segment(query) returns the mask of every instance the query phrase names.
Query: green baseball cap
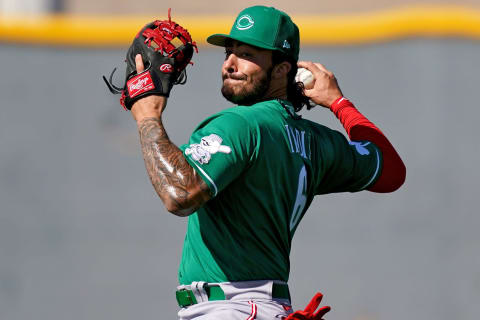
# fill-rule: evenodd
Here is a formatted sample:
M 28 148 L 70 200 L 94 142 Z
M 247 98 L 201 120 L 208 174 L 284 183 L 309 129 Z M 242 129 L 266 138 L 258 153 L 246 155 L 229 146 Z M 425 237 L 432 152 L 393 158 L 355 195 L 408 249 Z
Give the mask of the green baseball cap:
M 280 51 L 298 62 L 299 48 L 299 29 L 287 14 L 272 7 L 260 6 L 253 6 L 242 10 L 237 17 L 231 29 L 230 34 L 213 34 L 207 38 L 207 42 L 211 44 L 224 47 L 226 39 L 232 39 L 257 47 L 270 50 Z

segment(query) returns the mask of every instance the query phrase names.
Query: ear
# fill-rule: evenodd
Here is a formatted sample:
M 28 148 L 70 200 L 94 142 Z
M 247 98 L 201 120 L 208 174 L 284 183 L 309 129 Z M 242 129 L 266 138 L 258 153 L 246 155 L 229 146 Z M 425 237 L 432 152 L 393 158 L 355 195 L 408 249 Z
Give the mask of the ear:
M 290 63 L 286 61 L 284 61 L 280 63 L 276 65 L 275 65 L 272 71 L 272 77 L 277 79 L 286 77 L 288 73 L 291 69 L 292 67 Z

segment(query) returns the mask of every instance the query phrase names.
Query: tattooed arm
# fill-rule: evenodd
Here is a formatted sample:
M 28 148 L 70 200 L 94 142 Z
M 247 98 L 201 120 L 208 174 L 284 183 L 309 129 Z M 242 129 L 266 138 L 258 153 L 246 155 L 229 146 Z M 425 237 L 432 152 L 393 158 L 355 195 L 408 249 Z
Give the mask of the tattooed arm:
M 151 181 L 157 193 L 165 205 L 168 211 L 180 216 L 186 216 L 190 214 L 210 199 L 209 189 L 207 185 L 185 159 L 181 150 L 170 141 L 162 123 L 161 118 L 151 117 L 145 117 L 138 124 L 141 145 L 146 168 Z
M 133 116 L 137 123 L 140 136 L 141 146 L 146 168 L 152 184 L 168 211 L 179 216 L 187 216 L 203 205 L 207 201 L 211 198 L 208 186 L 190 165 L 185 158 L 181 150 L 171 142 L 162 123 L 161 116 L 166 106 L 167 98 L 160 96 L 148 96 L 135 102 L 131 110 Z M 137 72 L 143 71 L 143 64 L 140 58 L 136 58 L 137 68 Z

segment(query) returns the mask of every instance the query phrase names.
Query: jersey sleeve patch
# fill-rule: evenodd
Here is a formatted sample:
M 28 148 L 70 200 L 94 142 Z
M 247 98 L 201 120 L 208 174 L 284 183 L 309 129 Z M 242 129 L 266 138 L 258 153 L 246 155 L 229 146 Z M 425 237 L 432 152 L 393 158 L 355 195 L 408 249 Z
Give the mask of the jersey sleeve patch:
M 369 155 L 370 153 L 370 152 L 366 147 L 371 143 L 369 142 L 364 142 L 364 143 L 356 141 L 349 141 L 350 146 L 354 146 L 358 154 L 363 155 Z
M 220 152 L 226 154 L 231 153 L 231 148 L 228 146 L 222 144 L 223 139 L 219 135 L 215 134 L 211 134 L 208 136 L 202 137 L 200 143 L 196 143 L 192 144 L 185 150 L 185 155 L 191 155 L 192 159 L 196 161 L 201 164 L 205 164 L 209 162 L 213 154 Z

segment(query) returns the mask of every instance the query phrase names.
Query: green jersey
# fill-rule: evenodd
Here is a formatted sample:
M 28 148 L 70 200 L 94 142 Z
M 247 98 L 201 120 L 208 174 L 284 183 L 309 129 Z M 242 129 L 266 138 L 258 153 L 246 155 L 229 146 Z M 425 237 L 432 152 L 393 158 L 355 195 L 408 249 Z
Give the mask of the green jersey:
M 248 106 L 239 106 L 225 110 L 206 119 L 195 129 L 188 144 L 180 146 L 187 160 L 210 188 L 212 199 L 189 217 L 179 274 L 179 283 L 188 285 L 193 281 L 217 282 L 259 280 L 288 280 L 290 267 L 289 258 L 292 238 L 297 227 L 315 195 L 329 193 L 347 191 L 353 192 L 362 190 L 373 184 L 381 171 L 381 153 L 375 145 L 367 141 L 350 142 L 340 133 L 296 115 L 290 102 L 282 100 L 270 100 Z

